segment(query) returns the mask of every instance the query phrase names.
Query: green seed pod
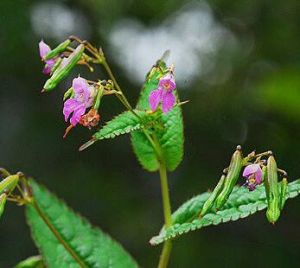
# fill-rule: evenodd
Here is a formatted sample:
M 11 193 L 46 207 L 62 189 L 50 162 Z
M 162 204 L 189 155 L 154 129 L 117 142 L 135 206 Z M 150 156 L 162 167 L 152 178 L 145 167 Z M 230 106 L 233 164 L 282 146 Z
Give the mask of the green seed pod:
M 268 206 L 266 214 L 267 218 L 269 222 L 274 224 L 278 219 L 280 216 L 280 198 L 279 191 L 278 176 L 277 165 L 275 160 L 273 156 L 268 157 L 267 166 L 267 181 L 266 179 L 265 185 L 267 185 L 266 189 L 266 193 L 268 196 Z
M 262 175 L 263 181 L 265 188 L 267 200 L 269 203 L 269 191 L 268 176 L 267 168 L 268 167 L 264 166 L 262 168 Z
M 286 199 L 287 189 L 288 183 L 287 178 L 283 178 L 283 179 L 280 185 L 280 210 L 282 210 L 284 206 Z
M 64 58 L 59 66 L 55 71 L 51 77 L 47 80 L 42 91 L 43 92 L 47 92 L 53 90 L 57 85 L 60 81 L 66 77 L 81 58 L 85 48 L 83 44 L 80 44 L 70 55 L 68 58 Z
M 62 58 L 58 58 L 55 63 L 51 70 L 51 74 L 53 74 L 57 69 L 60 65 L 62 61 Z
M 221 191 L 223 187 L 226 176 L 223 174 L 220 179 L 218 183 L 209 197 L 204 204 L 200 213 L 199 217 L 203 217 L 206 213 L 210 211 L 211 207 L 212 208 L 217 197 Z
M 49 52 L 44 58 L 44 60 L 48 60 L 55 57 L 65 51 L 66 48 L 70 45 L 71 41 L 72 40 L 67 39 L 67 40 L 58 45 L 58 46 Z
M 242 155 L 241 148 L 239 145 L 236 150 L 232 156 L 229 168 L 228 169 L 228 173 L 225 180 L 224 185 L 224 186 L 221 192 L 218 196 L 216 200 L 216 207 L 219 209 L 224 205 L 232 191 L 237 182 L 238 179 L 243 165 L 243 159 Z
M 10 175 L 0 182 L 0 195 L 2 195 L 4 193 L 13 191 L 17 184 L 18 184 L 19 180 L 19 175 Z
M 0 219 L 4 211 L 5 203 L 6 205 L 7 195 L 4 193 L 0 195 Z

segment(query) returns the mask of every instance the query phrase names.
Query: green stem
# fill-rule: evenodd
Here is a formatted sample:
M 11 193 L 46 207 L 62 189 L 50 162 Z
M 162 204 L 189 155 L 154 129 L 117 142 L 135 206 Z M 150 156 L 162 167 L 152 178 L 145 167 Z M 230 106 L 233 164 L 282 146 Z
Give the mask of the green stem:
M 161 184 L 162 198 L 163 203 L 163 207 L 165 223 L 165 227 L 167 228 L 171 226 L 172 225 L 171 210 L 169 194 L 168 183 L 166 167 L 164 163 L 160 163 L 159 171 Z
M 166 268 L 168 264 L 169 259 L 172 247 L 172 242 L 173 241 L 169 240 L 164 243 L 162 252 L 160 258 L 159 265 L 158 263 L 158 268 Z
M 171 226 L 172 225 L 171 210 L 169 193 L 168 184 L 167 173 L 166 166 L 164 162 L 160 162 L 159 175 L 160 173 L 161 187 L 162 195 L 163 207 L 165 223 L 165 228 L 167 228 Z M 172 242 L 173 241 L 169 240 L 164 243 L 158 266 L 158 268 L 166 268 L 168 264 L 169 259 L 172 247 Z
M 133 110 L 130 104 L 127 99 L 123 93 L 123 92 L 117 81 L 114 76 L 105 58 L 106 57 L 103 57 L 101 62 L 109 76 L 113 82 L 114 84 L 116 89 L 120 92 L 125 105 L 129 110 Z
M 113 82 L 116 89 L 120 94 L 116 94 L 116 96 L 128 110 L 132 112 L 133 114 L 139 118 L 141 117 L 135 112 L 127 99 L 118 83 L 109 66 L 104 56 L 101 56 L 103 57 L 98 56 L 99 60 L 99 64 L 100 62 L 104 67 L 110 78 Z
M 83 268 L 87 268 L 88 266 L 84 263 L 82 261 L 75 251 L 65 242 L 63 238 L 60 234 L 51 223 L 47 217 L 39 207 L 34 199 L 32 202 L 30 203 L 42 219 L 44 222 L 49 228 L 53 234 L 64 247 L 70 254 L 79 265 L 79 266 Z

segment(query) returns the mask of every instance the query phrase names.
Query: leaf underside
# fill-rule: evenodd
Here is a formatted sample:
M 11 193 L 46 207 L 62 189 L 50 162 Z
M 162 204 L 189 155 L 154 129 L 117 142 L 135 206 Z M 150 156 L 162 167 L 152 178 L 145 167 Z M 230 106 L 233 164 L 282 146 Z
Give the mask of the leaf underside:
M 30 225 L 33 238 L 40 251 L 42 256 L 48 267 L 52 268 L 99 267 L 110 267 L 114 268 L 133 267 L 138 267 L 134 260 L 118 243 L 114 241 L 106 234 L 99 229 L 92 227 L 90 223 L 67 207 L 62 201 L 58 199 L 43 187 L 32 180 L 30 180 L 36 202 L 41 210 L 45 215 L 52 226 L 60 236 L 68 248 L 61 243 L 38 214 L 32 205 L 27 205 L 26 213 L 28 224 Z M 81 262 L 81 266 L 70 253 L 71 250 Z
M 174 226 L 167 229 L 162 229 L 159 235 L 153 237 L 150 241 L 151 245 L 157 245 L 167 240 L 175 238 L 181 235 L 207 226 L 219 224 L 244 218 L 266 208 L 267 206 L 267 202 L 264 185 L 259 185 L 255 191 L 250 192 L 247 188 L 236 186 L 221 210 L 217 211 L 213 211 L 207 214 L 203 217 L 201 219 L 198 217 L 201 210 L 210 193 L 206 192 L 195 197 L 187 201 L 174 212 L 172 216 Z M 300 179 L 299 179 L 288 184 L 286 199 L 296 197 L 300 192 Z
M 108 139 L 117 137 L 117 136 L 129 133 L 133 131 L 139 130 L 145 127 L 148 122 L 152 120 L 151 115 L 150 115 L 143 111 L 139 111 L 135 110 L 136 116 L 133 112 L 129 111 L 125 111 L 106 123 L 99 131 L 94 134 L 94 137 L 98 140 Z
M 166 166 L 169 171 L 173 171 L 178 166 L 182 159 L 183 155 L 183 143 L 184 143 L 182 114 L 180 106 L 177 106 L 167 113 L 161 115 L 160 122 L 163 128 L 154 132 L 160 145 L 164 159 L 166 163 Z M 130 134 L 134 151 L 141 165 L 148 171 L 156 171 L 160 167 L 154 149 L 142 131 L 137 131 Z M 157 65 L 152 68 L 141 91 L 141 94 L 136 107 L 139 110 L 149 110 L 150 108 L 148 99 L 151 91 L 155 90 L 158 86 L 159 78 L 166 69 L 166 65 L 163 61 L 159 61 Z

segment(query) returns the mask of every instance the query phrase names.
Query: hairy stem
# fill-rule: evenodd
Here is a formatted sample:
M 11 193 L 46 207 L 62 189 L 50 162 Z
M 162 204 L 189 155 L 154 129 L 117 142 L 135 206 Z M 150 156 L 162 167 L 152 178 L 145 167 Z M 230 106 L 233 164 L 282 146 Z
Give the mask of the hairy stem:
M 88 266 L 84 263 L 82 261 L 75 251 L 65 242 L 63 238 L 60 234 L 55 228 L 49 220 L 48 218 L 39 207 L 34 199 L 32 199 L 34 200 L 30 203 L 44 222 L 49 228 L 53 234 L 64 247 L 79 265 L 79 266 L 83 268 L 87 268 Z

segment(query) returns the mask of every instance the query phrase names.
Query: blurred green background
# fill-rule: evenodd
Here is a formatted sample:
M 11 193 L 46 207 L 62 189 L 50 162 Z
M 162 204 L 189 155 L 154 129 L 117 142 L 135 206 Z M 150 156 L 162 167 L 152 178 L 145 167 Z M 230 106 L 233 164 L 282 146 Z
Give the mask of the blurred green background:
M 44 96 L 40 91 L 46 78 L 41 72 L 42 66 L 38 54 L 38 42 L 42 38 L 53 47 L 72 33 L 102 46 L 120 83 L 127 93 L 132 104 L 136 101 L 145 74 L 165 49 L 171 48 L 170 63 L 175 62 L 179 94 L 183 100 L 189 99 L 190 103 L 183 107 L 185 126 L 185 157 L 178 170 L 170 175 L 170 189 L 173 209 L 194 195 L 213 187 L 218 179 L 221 171 L 227 164 L 236 145 L 241 143 L 246 153 L 254 149 L 260 151 L 272 149 L 280 166 L 289 172 L 290 180 L 298 179 L 300 171 L 300 31 L 300 0 L 249 0 L 176 1 L 100 0 L 50 1 L 0 0 L 0 127 L 0 165 L 15 171 L 21 170 L 45 185 L 63 199 L 72 207 L 124 245 L 142 267 L 156 267 L 161 247 L 152 248 L 147 241 L 158 232 L 163 222 L 159 179 L 157 173 L 149 174 L 140 167 L 133 154 L 128 136 L 99 143 L 80 154 L 77 149 L 93 133 L 79 127 L 73 131 L 66 140 L 61 139 L 65 128 L 62 113 L 62 94 L 77 73 L 92 78 L 106 78 L 104 72 L 98 68 L 94 74 L 88 74 L 84 68 L 79 68 L 54 91 Z M 300 267 L 300 202 L 299 198 L 288 201 L 281 218 L 275 226 L 269 225 L 262 212 L 243 220 L 205 229 L 191 233 L 174 242 L 170 267 Z M 10 204 L 0 222 L 0 267 L 11 267 L 23 258 L 37 253 L 24 218 L 24 209 Z M 107 97 L 101 108 L 103 122 L 122 110 L 116 99 Z

